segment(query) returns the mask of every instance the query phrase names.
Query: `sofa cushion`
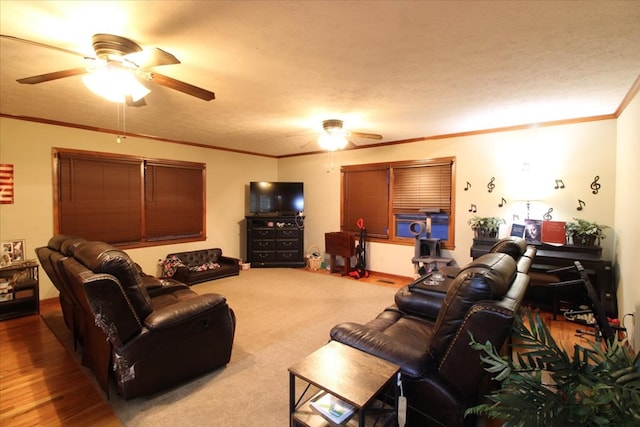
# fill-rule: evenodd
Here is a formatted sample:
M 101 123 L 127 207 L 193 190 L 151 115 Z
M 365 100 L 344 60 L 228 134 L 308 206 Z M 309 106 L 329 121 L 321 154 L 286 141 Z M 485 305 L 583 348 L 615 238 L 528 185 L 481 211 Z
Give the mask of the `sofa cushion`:
M 222 250 L 219 248 L 214 248 L 212 249 L 196 250 L 192 251 L 173 254 L 177 257 L 188 267 L 194 267 L 209 263 L 217 263 L 219 259 L 222 254 Z
M 509 255 L 517 262 L 527 249 L 527 244 L 525 239 L 519 237 L 511 236 L 501 239 L 493 245 L 489 252 L 494 253 L 505 253 Z
M 494 300 L 502 298 L 508 290 L 516 275 L 516 262 L 511 256 L 501 253 L 490 253 L 482 256 L 469 264 L 460 271 L 450 286 L 436 320 L 429 351 L 434 360 L 440 360 L 452 338 L 460 326 L 468 310 L 477 302 L 483 300 Z
M 89 269 L 95 273 L 104 273 L 113 275 L 117 278 L 134 308 L 137 315 L 141 320 L 147 317 L 153 310 L 150 298 L 145 288 L 141 275 L 134 263 L 126 253 L 104 242 L 93 242 L 85 241 L 78 244 L 73 252 L 73 256 Z

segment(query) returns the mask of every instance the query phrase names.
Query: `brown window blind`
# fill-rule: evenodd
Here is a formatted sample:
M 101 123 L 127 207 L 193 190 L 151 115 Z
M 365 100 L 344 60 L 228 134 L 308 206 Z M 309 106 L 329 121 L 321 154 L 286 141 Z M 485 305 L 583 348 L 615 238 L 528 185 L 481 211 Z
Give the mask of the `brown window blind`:
M 363 218 L 368 236 L 380 238 L 388 238 L 389 168 L 385 166 L 368 169 L 357 169 L 351 170 L 347 167 L 343 168 L 343 214 L 341 227 L 343 231 L 360 232 L 357 223 L 358 219 Z
M 147 160 L 135 157 L 71 150 L 56 150 L 55 156 L 57 174 L 55 208 L 57 213 L 55 233 L 75 235 L 91 240 L 98 240 L 120 245 L 143 245 L 147 242 L 200 240 L 205 238 L 205 164 L 157 160 Z
M 438 210 L 449 213 L 451 204 L 451 182 L 452 166 L 450 161 L 443 163 L 435 163 L 407 166 L 397 166 L 393 168 L 392 208 L 394 213 L 414 213 L 423 208 L 434 210 Z
M 135 242 L 141 240 L 141 196 L 142 192 L 141 169 L 141 162 L 133 160 L 91 157 L 79 154 L 60 153 L 58 166 L 59 178 L 59 196 L 58 205 L 60 233 L 81 236 L 88 240 L 97 240 L 118 243 Z
M 145 199 L 147 236 L 148 240 L 167 239 L 182 237 L 201 237 L 203 233 L 203 209 L 204 203 L 203 168 L 160 164 L 148 162 L 146 169 Z

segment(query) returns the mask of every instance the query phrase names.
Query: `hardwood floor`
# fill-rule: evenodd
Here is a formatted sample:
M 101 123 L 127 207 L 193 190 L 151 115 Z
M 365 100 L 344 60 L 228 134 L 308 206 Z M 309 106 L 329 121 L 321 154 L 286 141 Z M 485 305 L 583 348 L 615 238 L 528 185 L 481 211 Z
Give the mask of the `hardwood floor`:
M 121 422 L 116 417 L 105 399 L 85 373 L 49 329 L 38 314 L 0 322 L 0 425 L 4 427 L 17 426 L 122 426 Z M 61 309 L 57 299 L 41 301 L 41 311 Z
M 122 425 L 93 381 L 52 333 L 38 314 L 0 322 L 0 426 L 7 427 L 12 426 L 118 426 Z M 554 338 L 570 349 L 575 342 L 584 343 L 592 339 L 588 336 L 580 338 L 575 336 L 577 326 L 561 319 L 554 321 L 550 313 L 543 313 L 543 317 L 551 329 Z M 410 282 L 412 278 L 375 274 L 359 280 L 386 286 L 399 288 Z M 57 299 L 41 300 L 41 313 L 59 311 L 60 307 Z M 318 269 L 317 274 L 330 274 Z

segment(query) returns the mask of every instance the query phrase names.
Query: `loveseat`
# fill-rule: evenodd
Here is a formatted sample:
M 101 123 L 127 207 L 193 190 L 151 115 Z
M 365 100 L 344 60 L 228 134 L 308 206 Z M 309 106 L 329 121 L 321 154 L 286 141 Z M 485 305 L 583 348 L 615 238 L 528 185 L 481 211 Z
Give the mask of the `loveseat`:
M 38 258 L 54 284 L 70 289 L 78 306 L 71 309 L 73 330 L 81 346 L 83 364 L 93 372 L 98 382 L 107 395 L 110 374 L 114 379 L 120 394 L 126 399 L 155 393 L 226 365 L 230 359 L 235 329 L 235 316 L 224 296 L 214 293 L 199 295 L 184 284 L 173 280 L 158 279 L 143 273 L 138 265 L 133 262 L 126 253 L 104 242 L 93 242 L 67 236 L 54 236 L 45 247 L 36 249 Z
M 198 250 L 169 254 L 162 263 L 162 278 L 172 278 L 186 284 L 191 285 L 207 281 L 239 274 L 240 268 L 240 263 L 239 259 L 225 256 L 222 255 L 222 249 L 218 248 Z
M 502 348 L 508 337 L 528 284 L 528 261 L 520 259 L 532 255 L 531 248 L 519 241 L 504 244 L 498 251 L 484 255 L 460 269 L 454 277 L 448 279 L 445 292 L 433 291 L 423 284 L 430 278 L 424 276 L 398 292 L 393 305 L 386 308 L 374 319 L 365 324 L 347 322 L 336 325 L 330 332 L 331 339 L 400 365 L 404 393 L 407 399 L 407 426 L 435 425 L 452 426 L 474 425 L 475 419 L 463 416 L 466 409 L 477 404 L 488 390 L 489 378 L 480 361 L 480 353 L 470 347 L 470 332 L 481 344 L 490 341 L 497 348 Z

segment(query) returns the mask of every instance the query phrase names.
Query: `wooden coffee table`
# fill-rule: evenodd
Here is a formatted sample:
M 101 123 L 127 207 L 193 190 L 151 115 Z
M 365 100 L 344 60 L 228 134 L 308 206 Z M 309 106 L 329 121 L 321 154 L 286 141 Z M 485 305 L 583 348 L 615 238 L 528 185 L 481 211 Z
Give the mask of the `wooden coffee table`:
M 393 388 L 393 401 L 383 411 L 388 413 L 387 417 L 394 426 L 397 413 L 397 378 L 400 366 L 335 341 L 332 341 L 289 368 L 290 380 L 290 410 L 291 426 L 317 427 L 334 425 L 309 406 L 311 400 L 320 392 L 327 392 L 355 407 L 357 411 L 345 425 L 350 426 L 365 426 L 366 413 L 372 413 L 380 409 L 370 407 L 375 399 L 388 387 Z M 296 397 L 296 378 L 301 380 L 308 385 L 300 396 Z

